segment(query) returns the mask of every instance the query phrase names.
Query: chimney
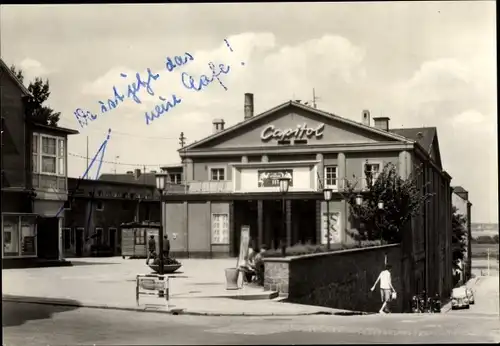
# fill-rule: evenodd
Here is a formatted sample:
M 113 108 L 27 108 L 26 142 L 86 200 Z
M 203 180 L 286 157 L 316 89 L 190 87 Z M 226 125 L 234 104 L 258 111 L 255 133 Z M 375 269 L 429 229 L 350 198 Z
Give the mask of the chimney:
M 245 93 L 244 106 L 244 120 L 246 120 L 254 116 L 254 100 L 253 96 L 255 96 L 251 93 Z
M 387 131 L 389 130 L 389 124 L 390 118 L 388 117 L 375 117 L 373 118 L 374 122 L 374 127 L 382 130 Z
M 141 169 L 134 169 L 134 173 L 133 173 L 136 180 L 141 176 Z
M 127 171 L 127 173 L 126 171 L 127 175 L 132 175 L 135 173 L 132 171 Z
M 214 119 L 212 123 L 213 123 L 213 132 L 214 134 L 224 130 L 224 125 L 225 123 L 223 119 Z
M 363 110 L 362 113 L 362 124 L 367 125 L 365 126 L 370 126 L 370 114 L 369 110 Z

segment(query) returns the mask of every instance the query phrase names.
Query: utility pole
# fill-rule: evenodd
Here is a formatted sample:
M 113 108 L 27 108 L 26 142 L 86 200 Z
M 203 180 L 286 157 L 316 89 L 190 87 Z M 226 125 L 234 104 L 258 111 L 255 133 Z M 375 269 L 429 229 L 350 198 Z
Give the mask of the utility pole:
M 184 156 L 183 161 L 183 169 L 182 178 L 184 186 L 185 194 L 187 193 L 187 187 L 186 178 L 187 174 L 186 170 L 186 159 Z M 182 149 L 183 148 L 184 148 L 186 141 L 187 138 L 185 137 L 183 132 L 181 132 L 179 139 L 179 143 Z M 185 151 L 184 152 L 185 154 Z

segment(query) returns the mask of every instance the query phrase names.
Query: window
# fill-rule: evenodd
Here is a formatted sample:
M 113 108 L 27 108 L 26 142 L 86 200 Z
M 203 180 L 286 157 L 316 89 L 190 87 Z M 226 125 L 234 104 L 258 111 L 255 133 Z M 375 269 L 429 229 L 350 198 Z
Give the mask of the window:
M 20 240 L 19 237 L 19 216 L 11 215 L 3 215 L 3 235 L 4 239 L 3 246 L 3 252 L 4 256 L 9 257 L 15 256 L 16 257 L 20 256 L 19 245 Z
M 63 138 L 39 134 L 34 133 L 33 136 L 32 150 L 33 168 L 33 173 L 38 173 L 61 176 L 65 176 L 65 170 L 66 150 L 65 146 L 66 140 Z
M 338 167 L 336 166 L 325 166 L 324 178 L 325 180 L 325 186 L 328 188 L 332 188 L 336 189 L 338 186 Z
M 39 136 L 36 134 L 34 134 L 33 137 L 32 150 L 33 170 L 34 173 L 39 173 L 39 169 L 38 165 L 39 159 L 38 152 L 39 154 Z
M 277 144 L 280 145 L 290 145 L 291 143 L 291 141 L 289 140 L 281 140 L 277 141 Z
M 96 211 L 102 211 L 104 210 L 104 206 L 103 201 L 97 201 L 96 204 Z
M 221 181 L 225 180 L 225 169 L 223 168 L 211 168 L 210 171 L 210 180 L 215 181 Z
M 212 244 L 229 244 L 229 225 L 228 218 L 229 220 L 228 214 L 212 214 Z
M 21 241 L 21 256 L 37 256 L 36 247 L 36 218 L 33 216 L 21 216 L 20 219 Z
M 64 210 L 71 210 L 71 206 L 72 206 L 71 200 L 68 199 L 68 200 L 64 202 Z
M 363 170 L 363 178 L 364 176 L 363 182 L 363 186 L 365 187 L 367 186 L 366 175 L 366 171 L 371 172 L 373 178 L 373 182 L 374 184 L 379 175 L 381 170 L 381 164 L 379 163 L 366 162 L 364 165 Z
M 168 175 L 169 181 L 170 183 L 175 184 L 181 184 L 182 182 L 182 174 L 180 173 L 172 173 Z
M 139 230 L 135 230 L 135 235 L 134 244 L 137 245 L 145 245 L 145 230 L 143 229 L 137 229 Z
M 33 257 L 37 255 L 36 242 L 36 217 L 25 215 L 3 215 L 3 257 Z

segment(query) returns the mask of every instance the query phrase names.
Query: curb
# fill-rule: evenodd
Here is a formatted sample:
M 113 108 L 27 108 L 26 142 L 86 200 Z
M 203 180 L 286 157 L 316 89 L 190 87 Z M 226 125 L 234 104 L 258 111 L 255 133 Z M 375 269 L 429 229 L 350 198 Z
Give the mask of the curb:
M 258 317 L 281 316 L 286 317 L 297 316 L 320 315 L 335 315 L 334 312 L 321 311 L 313 312 L 285 314 L 279 313 L 246 313 L 244 312 L 238 313 L 198 312 L 194 311 L 187 311 L 181 308 L 166 310 L 161 310 L 149 307 L 128 307 L 112 306 L 104 304 L 90 304 L 84 303 L 74 300 L 70 300 L 54 298 L 31 297 L 21 296 L 2 296 L 2 302 L 24 303 L 63 306 L 70 306 L 84 308 L 100 309 L 124 311 L 144 312 L 153 313 L 158 313 L 172 315 L 212 316 L 227 317 L 235 316 Z

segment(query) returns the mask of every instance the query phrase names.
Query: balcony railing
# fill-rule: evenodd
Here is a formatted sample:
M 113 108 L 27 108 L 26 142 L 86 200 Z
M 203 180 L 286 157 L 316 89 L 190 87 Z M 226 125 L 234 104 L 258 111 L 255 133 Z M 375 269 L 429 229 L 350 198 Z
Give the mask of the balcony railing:
M 167 190 L 166 194 L 194 194 L 227 193 L 233 193 L 233 181 L 192 181 L 185 184 L 171 184 Z M 318 177 L 317 191 L 321 191 L 326 187 L 331 188 L 335 191 L 344 191 L 346 187 L 346 179 L 353 184 L 357 183 L 355 189 L 356 191 L 365 190 L 366 188 L 366 183 L 364 183 L 362 178 L 342 179 L 338 179 L 334 181 L 334 185 L 326 185 L 326 179 L 319 179 Z M 278 188 L 276 188 L 276 192 L 278 192 Z M 330 184 L 332 181 L 328 181 Z
M 190 194 L 211 193 L 229 193 L 233 192 L 232 185 L 232 181 L 191 181 L 184 185 L 184 184 L 177 185 L 175 189 L 172 188 L 167 191 L 167 194 L 182 194 L 186 193 Z M 170 186 L 174 187 L 174 185 Z

